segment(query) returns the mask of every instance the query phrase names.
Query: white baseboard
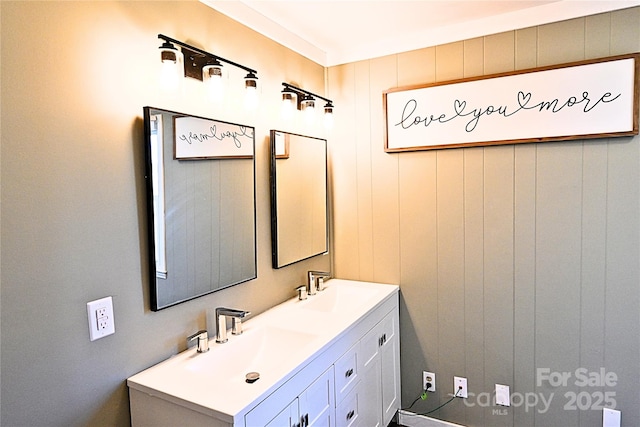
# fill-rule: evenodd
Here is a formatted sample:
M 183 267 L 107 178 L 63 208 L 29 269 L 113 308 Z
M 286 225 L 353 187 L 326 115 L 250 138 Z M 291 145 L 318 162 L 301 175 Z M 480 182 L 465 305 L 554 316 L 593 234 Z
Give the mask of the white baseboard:
M 398 423 L 403 426 L 410 427 L 465 427 L 460 425 L 445 421 L 433 418 L 428 417 L 423 415 L 418 415 L 412 412 L 400 409 L 398 412 Z

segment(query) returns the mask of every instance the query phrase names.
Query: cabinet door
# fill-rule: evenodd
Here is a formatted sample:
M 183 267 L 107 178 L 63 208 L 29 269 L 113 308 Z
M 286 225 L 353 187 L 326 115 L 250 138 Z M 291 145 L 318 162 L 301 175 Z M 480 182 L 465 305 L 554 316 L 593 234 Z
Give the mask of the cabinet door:
M 367 411 L 367 426 L 387 426 L 400 406 L 399 345 L 398 314 L 394 311 L 385 316 L 361 341 L 359 354 L 361 355 L 362 364 L 361 373 L 363 383 L 370 384 L 362 388 L 366 396 L 363 400 L 371 410 Z
M 376 427 L 382 426 L 382 396 L 381 385 L 382 387 L 380 358 L 383 330 L 381 321 L 361 339 L 360 346 L 360 361 L 362 365 L 360 369 L 361 375 L 361 400 L 366 407 L 360 412 L 363 416 L 363 425 L 367 426 Z
M 300 395 L 298 399 L 300 416 L 303 421 L 302 425 L 306 427 L 326 427 L 334 425 L 334 378 L 333 367 L 331 367 Z
M 382 420 L 382 412 L 381 408 L 382 402 L 381 398 L 382 394 L 381 389 L 382 382 L 381 379 L 380 358 L 373 358 L 370 362 L 367 368 L 361 374 L 361 380 L 359 386 L 359 396 L 361 425 L 367 427 L 383 427 Z
M 266 427 L 301 427 L 299 422 L 298 407 L 298 403 L 297 399 L 287 407 L 283 410 L 273 419 L 264 426 Z
M 368 332 L 360 341 L 359 358 L 358 362 L 361 363 L 360 369 L 362 373 L 372 365 L 379 357 L 382 333 L 382 323 L 378 323 L 375 327 Z
M 400 407 L 400 383 L 399 360 L 399 329 L 397 313 L 390 313 L 382 322 L 382 345 L 380 349 L 381 381 L 383 420 L 385 427 L 390 422 L 396 412 Z

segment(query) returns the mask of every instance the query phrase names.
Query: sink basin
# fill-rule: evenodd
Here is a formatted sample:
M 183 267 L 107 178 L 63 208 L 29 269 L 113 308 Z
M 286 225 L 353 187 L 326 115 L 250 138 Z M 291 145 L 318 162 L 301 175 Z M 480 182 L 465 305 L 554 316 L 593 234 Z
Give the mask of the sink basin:
M 254 328 L 245 327 L 245 332 L 239 336 L 231 336 L 226 344 L 217 344 L 214 339 L 210 340 L 210 352 L 200 354 L 196 353 L 186 360 L 183 367 L 186 372 L 194 374 L 204 381 L 212 381 L 220 383 L 245 383 L 246 375 L 251 372 L 258 372 L 262 376 L 269 375 L 277 370 L 283 360 L 302 350 L 315 339 L 317 335 L 300 331 L 287 329 L 269 325 Z
M 368 299 L 377 294 L 378 290 L 365 287 L 348 286 L 340 285 L 328 286 L 325 290 L 317 292 L 317 295 L 309 296 L 307 300 L 300 303 L 300 308 L 322 312 L 338 312 L 352 310 L 365 304 Z

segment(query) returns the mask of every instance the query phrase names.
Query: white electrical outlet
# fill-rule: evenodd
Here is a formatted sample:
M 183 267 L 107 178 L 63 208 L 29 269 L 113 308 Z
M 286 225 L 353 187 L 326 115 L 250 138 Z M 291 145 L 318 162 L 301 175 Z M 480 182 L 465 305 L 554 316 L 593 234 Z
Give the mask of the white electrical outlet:
M 110 296 L 87 303 L 87 311 L 89 327 L 90 341 L 93 341 L 115 333 L 115 326 L 114 321 L 112 297 Z
M 435 392 L 436 388 L 435 373 L 424 371 L 423 372 L 423 390 L 425 390 L 431 392 Z
M 497 405 L 506 406 L 510 406 L 510 389 L 508 385 L 495 384 L 495 396 Z
M 468 398 L 467 379 L 468 378 L 454 376 L 454 393 L 455 397 Z

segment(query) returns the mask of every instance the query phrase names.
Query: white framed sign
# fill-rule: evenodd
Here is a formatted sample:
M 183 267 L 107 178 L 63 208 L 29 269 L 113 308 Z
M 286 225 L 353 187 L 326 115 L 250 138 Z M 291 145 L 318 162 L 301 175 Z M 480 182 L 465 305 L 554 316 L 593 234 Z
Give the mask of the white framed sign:
M 246 126 L 192 116 L 179 116 L 174 118 L 174 158 L 179 160 L 194 159 L 253 158 L 254 128 Z
M 386 127 L 385 152 L 394 152 L 491 145 L 638 135 L 638 109 L 640 53 L 594 60 L 424 85 L 390 89 L 383 93 Z

